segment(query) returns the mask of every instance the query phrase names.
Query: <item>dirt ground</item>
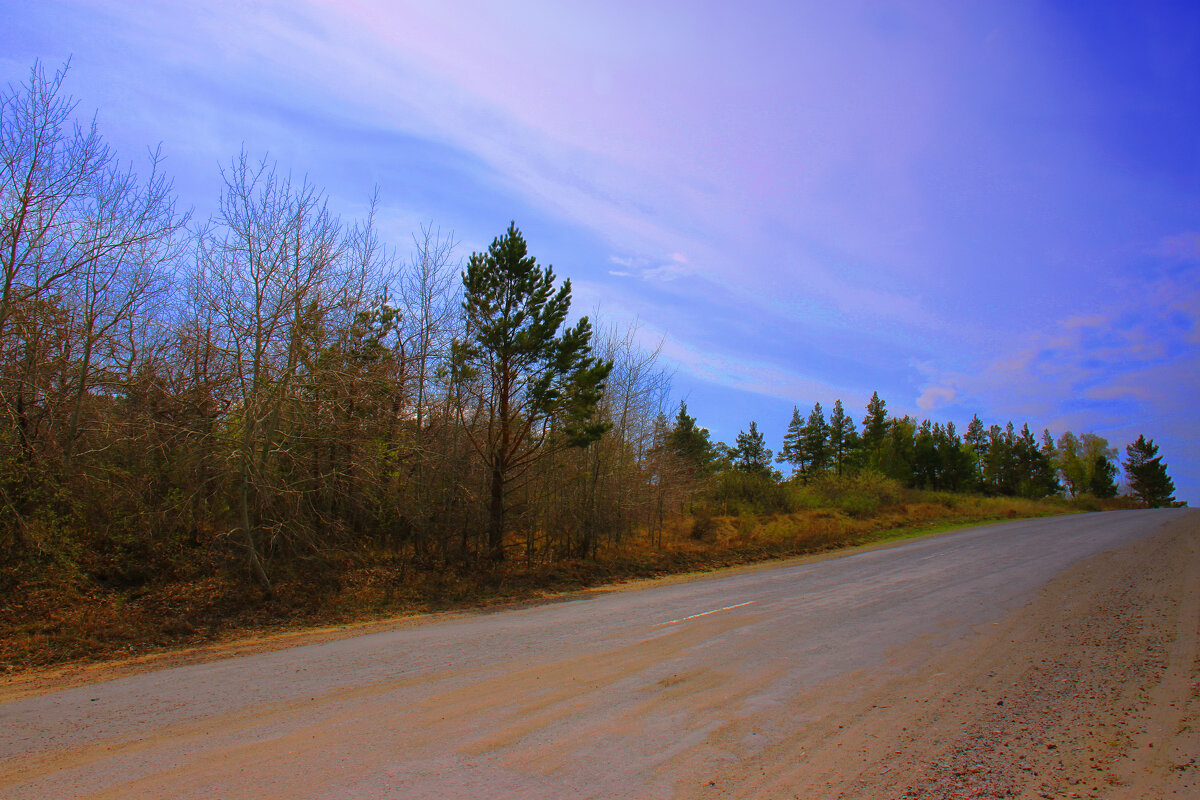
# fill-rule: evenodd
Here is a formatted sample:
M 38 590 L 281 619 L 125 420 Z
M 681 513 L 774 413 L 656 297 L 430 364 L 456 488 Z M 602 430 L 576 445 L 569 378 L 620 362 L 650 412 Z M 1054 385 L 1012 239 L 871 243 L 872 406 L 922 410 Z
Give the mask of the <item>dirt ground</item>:
M 887 674 L 848 676 L 841 684 L 823 686 L 809 716 L 815 722 L 754 763 L 743 763 L 737 773 L 685 794 L 696 797 L 736 797 L 946 800 L 964 798 L 1102 798 L 1109 800 L 1200 797 L 1200 511 L 1193 511 L 1148 540 L 1089 559 L 1047 585 L 1032 604 L 989 626 L 985 634 L 932 659 L 918 645 L 898 654 Z M 865 681 L 874 685 L 869 692 L 857 694 Z M 852 694 L 858 697 L 848 704 L 837 699 Z

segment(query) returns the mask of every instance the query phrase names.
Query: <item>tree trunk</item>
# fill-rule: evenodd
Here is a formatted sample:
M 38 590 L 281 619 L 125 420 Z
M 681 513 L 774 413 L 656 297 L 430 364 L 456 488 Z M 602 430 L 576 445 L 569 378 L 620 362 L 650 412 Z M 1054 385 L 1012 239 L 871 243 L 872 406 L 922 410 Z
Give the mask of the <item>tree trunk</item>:
M 499 562 L 504 560 L 505 554 L 503 537 L 504 533 L 504 518 L 505 512 L 503 491 L 504 487 L 504 472 L 501 465 L 498 461 L 493 464 L 491 479 L 491 494 L 489 512 L 488 543 L 489 556 L 492 561 Z
M 249 562 L 253 576 L 267 592 L 271 593 L 271 585 L 259 554 L 255 527 L 251 519 L 250 506 L 250 492 L 249 477 L 246 472 L 244 463 L 239 496 L 240 515 L 245 542 L 249 552 Z

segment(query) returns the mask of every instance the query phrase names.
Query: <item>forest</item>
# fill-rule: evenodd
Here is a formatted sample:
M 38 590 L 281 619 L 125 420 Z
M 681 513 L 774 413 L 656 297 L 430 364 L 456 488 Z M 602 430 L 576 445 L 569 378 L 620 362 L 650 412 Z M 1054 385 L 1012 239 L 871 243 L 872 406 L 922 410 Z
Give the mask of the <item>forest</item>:
M 1173 503 L 1173 488 L 1154 441 L 1142 437 L 1126 447 L 1124 496 L 1119 497 L 1117 450 L 1093 432 L 1059 434 L 973 419 L 961 435 L 953 423 L 892 416 L 877 393 L 862 411 L 797 407 L 776 456 L 752 421 L 731 446 L 717 441 L 671 394 L 670 373 L 632 331 L 571 314 L 571 283 L 538 262 L 514 223 L 484 252 L 461 254 L 452 235 L 424 226 L 404 254 L 380 239 L 374 198 L 363 219 L 340 217 L 321 188 L 242 151 L 220 170 L 222 193 L 214 216 L 199 220 L 180 206 L 158 152 L 139 171 L 120 160 L 64 90 L 65 69 L 52 74 L 35 64 L 27 84 L 9 87 L 0 100 L 0 527 L 1 662 L 19 664 L 107 652 L 165 636 L 190 641 L 234 625 L 287 620 L 332 608 L 343 615 L 553 586 L 811 551 L 862 541 L 873 532 L 918 524 Z

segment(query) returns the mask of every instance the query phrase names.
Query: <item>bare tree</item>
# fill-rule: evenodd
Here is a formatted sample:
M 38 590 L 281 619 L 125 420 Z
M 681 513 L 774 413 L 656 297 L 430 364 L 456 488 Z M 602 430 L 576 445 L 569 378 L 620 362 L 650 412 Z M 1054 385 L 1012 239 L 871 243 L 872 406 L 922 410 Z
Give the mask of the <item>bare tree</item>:
M 76 312 L 79 351 L 71 415 L 64 432 L 62 446 L 65 460 L 70 460 L 79 431 L 80 416 L 85 396 L 93 389 L 98 369 L 112 375 L 129 353 L 134 341 L 120 335 L 137 327 L 139 319 L 152 312 L 151 303 L 165 291 L 169 279 L 163 268 L 174 263 L 179 254 L 179 231 L 187 219 L 175 213 L 170 184 L 159 171 L 160 154 L 155 152 L 151 161 L 151 173 L 144 189 L 138 186 L 132 172 L 107 171 L 94 185 L 95 193 L 87 210 L 91 214 L 80 222 L 80 238 L 89 242 L 87 249 L 80 253 L 68 281 Z
M 347 233 L 339 219 L 329 211 L 325 196 L 307 181 L 295 184 L 266 159 L 254 164 L 243 152 L 224 173 L 225 189 L 218 215 L 198 236 L 198 267 L 207 305 L 219 323 L 220 344 L 230 361 L 235 389 L 234 449 L 236 466 L 238 524 L 253 573 L 264 586 L 270 586 L 264 562 L 277 545 L 296 538 L 301 496 L 284 478 L 283 463 L 290 455 L 282 434 L 288 413 L 293 413 L 302 372 L 335 331 L 348 325 L 369 295 L 375 242 L 370 224 Z
M 0 410 L 10 418 L 24 463 L 54 461 L 58 470 L 70 465 L 88 414 L 88 405 L 96 393 L 112 395 L 120 391 L 121 365 L 129 363 L 134 331 L 144 330 L 152 299 L 166 287 L 170 264 L 176 258 L 187 215 L 176 212 L 171 184 L 162 173 L 160 152 L 151 153 L 149 175 L 144 181 L 118 162 L 99 134 L 95 120 L 84 126 L 74 120 L 75 102 L 62 91 L 66 66 L 51 75 L 35 62 L 26 85 L 10 86 L 0 94 Z
M 414 250 L 402 282 L 402 298 L 406 316 L 406 336 L 409 354 L 413 365 L 414 407 L 418 430 L 423 427 L 432 392 L 430 384 L 437 364 L 443 364 L 449 359 L 451 342 L 459 326 L 461 307 L 459 296 L 458 264 L 452 260 L 457 243 L 452 234 L 445 235 L 431 224 L 421 226 L 420 233 L 413 236 Z

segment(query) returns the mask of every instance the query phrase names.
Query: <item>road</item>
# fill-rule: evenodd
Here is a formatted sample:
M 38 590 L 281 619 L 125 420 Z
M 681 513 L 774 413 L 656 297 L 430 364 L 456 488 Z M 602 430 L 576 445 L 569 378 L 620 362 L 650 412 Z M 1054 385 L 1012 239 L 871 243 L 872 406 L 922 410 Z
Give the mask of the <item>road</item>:
M 1114 591 L 1098 583 L 1192 568 L 1197 515 L 1177 509 L 1081 515 L 987 526 L 830 559 L 742 570 L 513 610 L 458 615 L 357 637 L 137 675 L 0 703 L 0 798 L 395 798 L 498 797 L 555 798 L 790 797 L 820 782 L 828 796 L 850 796 L 885 773 L 909 777 L 887 784 L 895 796 L 918 797 L 920 781 L 937 782 L 929 761 L 979 720 L 964 720 L 899 765 L 879 766 L 917 733 L 899 731 L 919 722 L 918 704 L 943 703 L 939 721 L 953 717 L 969 690 L 934 671 L 958 658 L 963 676 L 975 669 L 996 630 L 1014 631 L 1055 582 L 1073 574 L 1083 595 Z M 1152 619 L 1192 614 L 1182 589 L 1159 592 L 1178 612 L 1153 611 Z M 975 683 L 993 680 L 1011 657 L 991 650 L 995 665 Z M 892 708 L 887 730 L 873 726 L 867 711 Z M 1084 603 L 1080 619 L 1112 618 Z M 1032 640 L 1046 631 L 1044 618 L 1024 635 Z M 1109 577 L 1078 572 L 1099 563 Z M 999 766 L 978 766 L 999 782 Z M 1178 635 L 1160 636 L 1168 651 Z

